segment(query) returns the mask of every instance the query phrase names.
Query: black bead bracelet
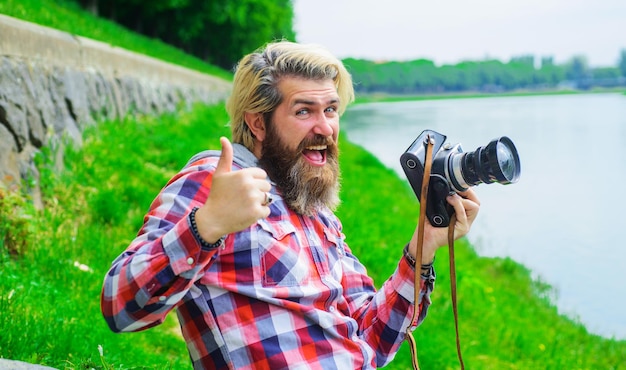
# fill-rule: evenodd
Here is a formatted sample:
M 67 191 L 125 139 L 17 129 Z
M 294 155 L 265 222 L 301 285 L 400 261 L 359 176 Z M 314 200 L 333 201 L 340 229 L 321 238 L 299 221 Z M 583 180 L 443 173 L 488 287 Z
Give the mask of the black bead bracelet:
M 199 208 L 200 207 L 194 207 L 189 215 L 189 220 L 191 227 L 191 231 L 194 236 L 204 249 L 214 249 L 220 246 L 224 243 L 225 236 L 223 236 L 213 243 L 209 243 L 200 236 L 195 218 L 195 215 Z

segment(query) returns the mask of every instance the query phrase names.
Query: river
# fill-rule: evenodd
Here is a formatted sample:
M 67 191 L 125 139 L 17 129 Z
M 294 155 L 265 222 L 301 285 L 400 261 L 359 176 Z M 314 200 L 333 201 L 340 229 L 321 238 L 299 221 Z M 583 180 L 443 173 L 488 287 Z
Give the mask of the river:
M 562 313 L 583 323 L 589 331 L 609 338 L 626 339 L 626 247 L 623 242 L 625 226 L 626 203 L 622 186 L 626 186 L 626 95 L 607 94 L 591 94 L 477 98 L 358 104 L 350 107 L 342 119 L 342 127 L 349 140 L 362 146 L 405 179 L 398 159 L 422 130 L 431 129 L 447 136 L 447 143 L 461 143 L 464 152 L 473 150 L 500 136 L 508 136 L 515 144 L 519 152 L 522 170 L 519 182 L 511 185 L 481 184 L 474 188 L 481 200 L 481 211 L 468 237 L 480 255 L 509 257 L 529 268 L 535 278 L 548 283 L 554 288 L 554 302 Z

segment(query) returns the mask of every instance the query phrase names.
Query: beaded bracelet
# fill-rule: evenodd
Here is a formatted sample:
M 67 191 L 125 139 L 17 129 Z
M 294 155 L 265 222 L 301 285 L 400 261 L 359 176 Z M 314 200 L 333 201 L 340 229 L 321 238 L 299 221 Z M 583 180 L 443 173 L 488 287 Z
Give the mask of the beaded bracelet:
M 189 215 L 189 220 L 191 227 L 192 234 L 193 234 L 197 241 L 201 244 L 202 248 L 207 249 L 214 249 L 220 246 L 224 243 L 225 236 L 223 236 L 213 243 L 208 243 L 200 236 L 195 218 L 195 215 L 199 208 L 200 207 L 194 207 Z

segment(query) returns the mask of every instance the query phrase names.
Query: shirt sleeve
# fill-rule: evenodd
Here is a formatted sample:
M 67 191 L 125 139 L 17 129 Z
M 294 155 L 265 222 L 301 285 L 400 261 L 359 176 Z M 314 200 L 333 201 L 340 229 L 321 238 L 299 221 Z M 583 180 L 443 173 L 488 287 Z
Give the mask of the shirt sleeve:
M 113 263 L 104 280 L 101 298 L 101 307 L 103 315 L 109 326 L 114 332 L 143 330 L 161 323 L 169 312 L 176 306 L 193 285 L 196 279 L 207 269 L 216 253 L 216 249 L 209 250 L 203 249 L 197 237 L 193 233 L 188 215 L 194 206 L 201 206 L 208 197 L 214 165 L 187 167 L 168 182 L 153 202 L 138 234 L 128 247 Z
M 415 270 L 404 257 L 401 258 L 396 270 L 377 292 L 373 285 L 373 281 L 368 276 L 365 268 L 350 251 L 348 247 L 344 246 L 347 252 L 344 264 L 344 289 L 352 317 L 359 323 L 359 332 L 360 338 L 366 341 L 376 353 L 376 363 L 378 367 L 384 366 L 392 360 L 405 338 L 406 329 L 410 326 L 417 327 L 425 318 L 428 308 L 431 303 L 430 296 L 434 288 L 435 275 L 432 267 L 429 274 L 420 276 L 418 311 L 416 322 L 411 323 L 414 307 L 415 286 L 414 279 Z

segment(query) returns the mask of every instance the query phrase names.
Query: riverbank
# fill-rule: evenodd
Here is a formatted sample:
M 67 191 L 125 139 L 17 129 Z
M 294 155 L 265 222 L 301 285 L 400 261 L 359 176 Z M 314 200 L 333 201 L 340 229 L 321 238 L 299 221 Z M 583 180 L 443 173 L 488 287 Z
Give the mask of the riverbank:
M 355 103 L 392 102 L 430 100 L 455 99 L 478 98 L 508 97 L 525 96 L 556 95 L 567 95 L 597 93 L 618 93 L 623 92 L 626 96 L 626 92 L 624 88 L 598 88 L 590 90 L 577 90 L 565 89 L 543 90 L 525 90 L 497 93 L 463 92 L 455 93 L 428 94 L 414 95 L 394 95 L 378 93 L 370 94 L 361 94 L 357 96 Z

